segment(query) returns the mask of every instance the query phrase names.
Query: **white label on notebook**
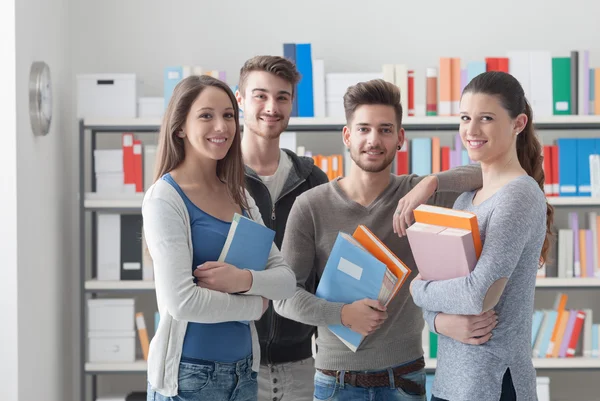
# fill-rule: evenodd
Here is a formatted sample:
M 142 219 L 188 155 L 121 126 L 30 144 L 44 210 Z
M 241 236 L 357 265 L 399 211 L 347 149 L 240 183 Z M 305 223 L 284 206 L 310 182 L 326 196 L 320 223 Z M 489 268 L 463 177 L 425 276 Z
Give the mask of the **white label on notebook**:
M 560 102 L 556 102 L 555 105 L 557 111 L 567 111 L 569 107 L 569 103 L 566 101 L 558 101 Z
M 339 270 L 347 274 L 355 279 L 360 281 L 362 275 L 363 269 L 359 266 L 343 258 L 340 258 L 340 261 L 338 265 L 338 270 Z
M 140 270 L 141 268 L 141 264 L 136 262 L 129 262 L 127 263 L 123 263 L 123 270 Z
M 560 188 L 561 192 L 566 193 L 576 193 L 577 191 L 577 187 L 574 185 L 562 185 Z

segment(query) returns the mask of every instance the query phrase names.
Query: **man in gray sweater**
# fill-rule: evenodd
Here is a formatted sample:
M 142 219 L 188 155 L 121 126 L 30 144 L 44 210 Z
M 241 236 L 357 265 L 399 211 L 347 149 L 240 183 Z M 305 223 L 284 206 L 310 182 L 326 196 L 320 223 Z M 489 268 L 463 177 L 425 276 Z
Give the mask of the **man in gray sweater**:
M 460 193 L 476 189 L 482 186 L 481 169 L 477 166 L 466 166 L 425 177 L 413 175 L 395 176 L 390 171 L 396 152 L 404 141 L 404 131 L 401 127 L 402 109 L 398 87 L 380 79 L 350 86 L 344 97 L 347 125 L 343 131 L 343 142 L 349 148 L 353 164 L 346 176 L 309 190 L 298 197 L 291 210 L 282 246 L 282 254 L 297 276 L 297 290 L 292 298 L 274 302 L 276 313 L 305 324 L 318 326 L 315 384 L 315 400 L 425 400 L 425 380 L 423 351 L 421 341 L 424 324 L 423 313 L 413 302 L 406 284 L 386 309 L 376 301 L 366 299 L 347 304 L 326 301 L 307 291 L 305 283 L 319 281 L 339 230 L 351 234 L 359 224 L 364 224 L 394 252 L 412 271 L 407 284 L 416 276 L 417 270 L 407 239 L 396 234 L 392 221 L 395 213 L 401 213 L 403 222 L 416 206 L 422 203 L 451 207 Z M 496 321 L 491 312 L 476 316 L 458 316 L 439 314 L 435 318 L 436 332 L 466 343 L 479 344 L 486 341 Z M 367 337 L 355 353 L 326 327 L 333 324 L 342 324 Z

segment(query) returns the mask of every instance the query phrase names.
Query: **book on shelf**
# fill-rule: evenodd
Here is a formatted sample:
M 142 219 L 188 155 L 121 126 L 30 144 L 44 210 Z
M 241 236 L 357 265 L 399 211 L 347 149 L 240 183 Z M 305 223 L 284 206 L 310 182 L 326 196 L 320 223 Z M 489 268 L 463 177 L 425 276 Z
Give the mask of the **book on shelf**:
M 428 280 L 444 280 L 468 275 L 474 269 L 481 252 L 482 248 L 477 219 L 474 213 L 435 206 L 421 205 L 414 210 L 415 223 L 407 229 L 407 236 L 416 264 L 423 279 Z
M 598 256 L 600 247 L 598 232 L 600 225 L 600 217 L 596 211 L 588 212 L 568 212 L 568 228 L 557 228 L 557 241 L 553 242 L 549 259 L 540 273 L 540 277 L 571 278 L 580 278 L 585 279 L 600 278 L 600 261 Z M 581 220 L 580 215 L 581 214 L 586 217 Z
M 385 246 L 373 232 L 363 225 L 359 225 L 352 236 L 344 232 L 339 232 L 333 247 L 316 291 L 318 297 L 331 302 L 342 302 L 348 304 L 366 298 L 379 301 L 384 307 L 393 299 L 405 282 L 411 271 L 402 261 Z M 327 326 L 349 349 L 356 352 L 365 337 L 342 324 Z
M 599 353 L 598 348 L 599 339 L 598 334 L 598 324 L 593 324 L 593 311 L 589 308 L 567 308 L 568 295 L 560 292 L 556 298 L 554 307 L 550 309 L 535 310 L 533 315 L 532 330 L 532 356 L 536 358 L 572 358 L 576 357 L 597 358 Z

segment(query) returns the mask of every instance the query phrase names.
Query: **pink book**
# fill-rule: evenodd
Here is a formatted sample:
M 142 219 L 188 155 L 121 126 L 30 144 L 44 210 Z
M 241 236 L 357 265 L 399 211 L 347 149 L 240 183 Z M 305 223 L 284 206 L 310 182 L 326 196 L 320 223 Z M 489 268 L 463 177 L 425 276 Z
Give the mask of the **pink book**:
M 585 232 L 586 246 L 586 277 L 594 278 L 595 274 L 594 257 L 593 236 L 592 230 L 586 228 Z
M 407 234 L 416 265 L 424 280 L 443 280 L 466 276 L 473 270 L 477 262 L 473 239 L 471 231 L 427 224 L 417 222 L 407 229 Z

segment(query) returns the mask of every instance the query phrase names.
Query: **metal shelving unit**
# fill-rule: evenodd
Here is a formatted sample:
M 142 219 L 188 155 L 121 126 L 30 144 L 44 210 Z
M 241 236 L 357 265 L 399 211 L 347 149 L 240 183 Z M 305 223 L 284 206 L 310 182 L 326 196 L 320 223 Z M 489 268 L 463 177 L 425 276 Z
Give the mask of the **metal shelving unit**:
M 92 118 L 79 121 L 79 177 L 80 265 L 81 270 L 80 289 L 81 342 L 80 359 L 80 368 L 83 376 L 92 375 L 92 396 L 96 395 L 96 375 L 111 373 L 146 373 L 146 361 L 138 361 L 131 363 L 87 363 L 86 300 L 90 297 L 95 297 L 98 293 L 122 291 L 126 292 L 147 291 L 154 291 L 154 282 L 102 282 L 95 280 L 95 247 L 96 211 L 136 212 L 140 210 L 143 196 L 139 194 L 125 197 L 108 197 L 95 194 L 95 182 L 92 162 L 91 183 L 91 192 L 86 192 L 85 162 L 87 157 L 93 158 L 93 151 L 96 147 L 97 135 L 104 133 L 120 133 L 124 132 L 145 133 L 158 133 L 161 123 L 160 119 L 112 119 Z M 539 130 L 600 130 L 600 116 L 553 116 L 534 120 L 535 127 Z M 406 117 L 402 123 L 409 136 L 412 131 L 438 131 L 442 136 L 445 132 L 455 134 L 459 125 L 457 117 Z M 288 131 L 327 131 L 339 133 L 345 124 L 344 118 L 291 118 L 288 127 Z M 600 359 L 582 358 L 564 358 L 562 359 L 534 359 L 534 365 L 540 369 L 600 369 Z M 575 289 L 600 288 L 600 278 L 570 279 L 542 278 L 537 281 L 537 288 L 566 288 Z M 558 207 L 600 207 L 600 198 L 560 197 L 549 198 L 551 204 Z M 91 232 L 91 264 L 87 262 L 86 239 Z M 87 400 L 87 391 L 86 380 L 82 381 L 81 400 Z M 427 360 L 427 369 L 435 369 L 435 360 Z M 91 213 L 91 228 L 86 222 L 87 213 Z M 91 272 L 92 279 L 87 278 L 87 272 Z M 89 140 L 89 150 L 86 145 Z

